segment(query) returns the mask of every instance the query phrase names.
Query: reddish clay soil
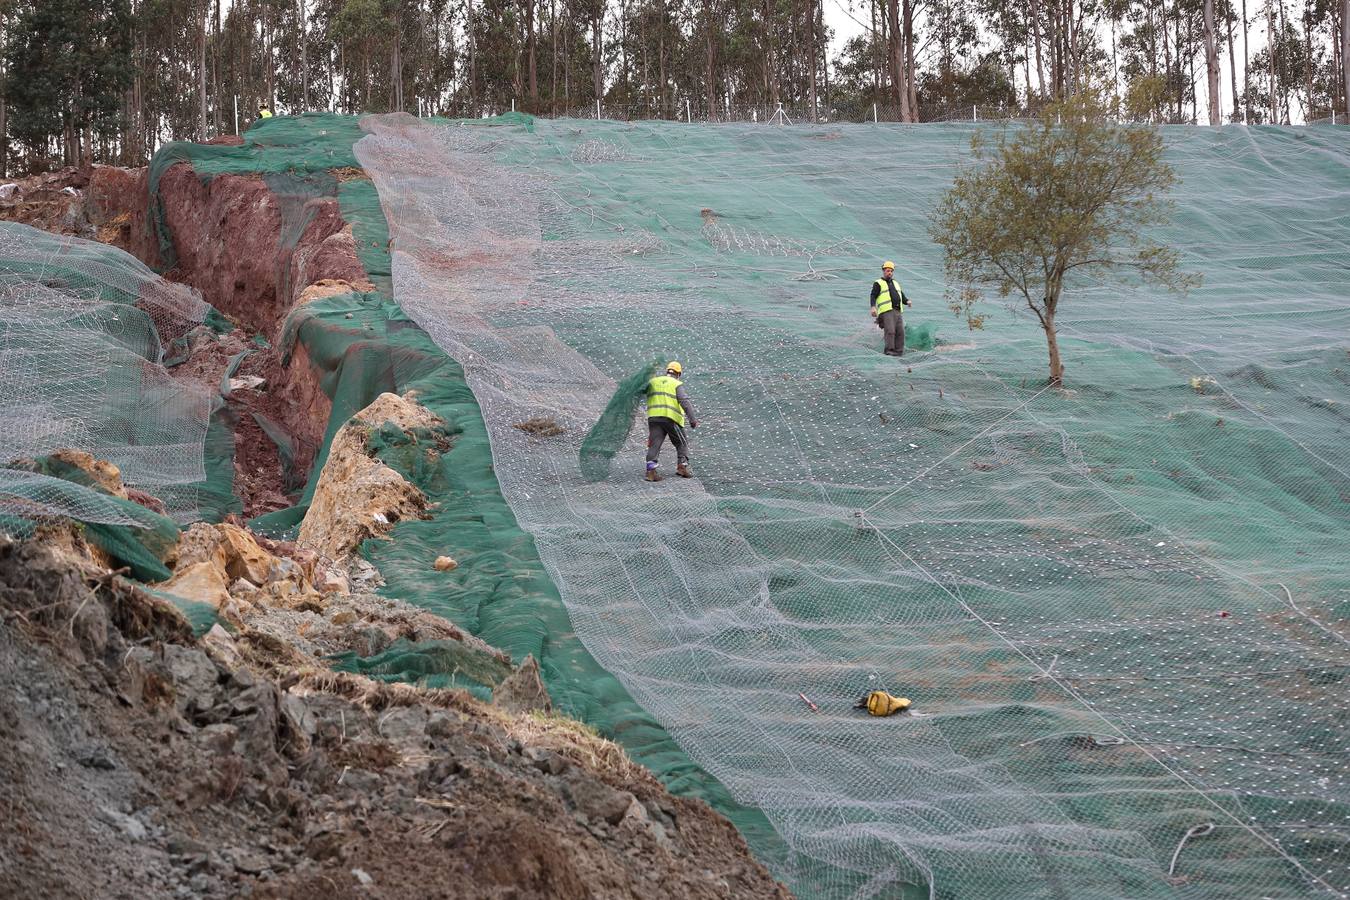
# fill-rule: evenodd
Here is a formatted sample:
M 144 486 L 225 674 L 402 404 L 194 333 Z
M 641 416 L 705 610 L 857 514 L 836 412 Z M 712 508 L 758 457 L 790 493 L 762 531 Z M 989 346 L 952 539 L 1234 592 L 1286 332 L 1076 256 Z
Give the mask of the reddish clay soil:
M 294 248 L 282 247 L 282 202 L 259 176 L 222 175 L 203 183 L 188 164 L 180 163 L 164 173 L 160 185 L 160 206 L 174 242 L 176 265 L 165 276 L 197 288 L 205 299 L 238 325 L 232 334 L 194 342 L 192 357 L 169 372 L 215 391 L 230 356 L 249 346 L 254 334 L 276 343 L 281 325 L 306 286 L 325 279 L 336 279 L 367 290 L 370 286 L 335 197 L 312 198 L 292 212 L 309 220 Z M 326 430 L 331 405 L 303 347 L 296 347 L 285 364 L 276 348 L 258 349 L 245 360 L 238 374 L 264 377 L 263 389 L 234 391 L 226 398 L 228 419 L 236 428 L 236 489 L 248 517 L 288 506 L 306 479 Z M 162 264 L 157 236 L 150 224 L 147 170 L 97 166 L 87 175 L 73 168 L 25 179 L 8 200 L 0 199 L 0 217 L 54 232 L 101 240 L 123 248 L 153 267 Z M 258 423 L 254 412 L 275 424 L 287 435 L 295 456 L 292 465 L 284 467 L 277 446 Z

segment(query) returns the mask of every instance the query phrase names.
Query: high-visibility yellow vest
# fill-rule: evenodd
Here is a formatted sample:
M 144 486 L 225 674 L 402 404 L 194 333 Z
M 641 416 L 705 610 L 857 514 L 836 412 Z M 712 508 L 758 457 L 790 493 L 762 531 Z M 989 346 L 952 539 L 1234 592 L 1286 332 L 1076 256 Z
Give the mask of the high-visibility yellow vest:
M 264 109 L 260 110 L 259 117 L 262 118 L 269 118 L 273 117 L 273 113 L 268 109 Z
M 676 391 L 683 382 L 665 374 L 650 379 L 647 392 L 647 414 L 649 418 L 664 417 L 671 419 L 681 426 L 685 424 L 684 411 L 678 400 Z
M 883 277 L 875 282 L 880 288 L 876 305 L 878 316 L 893 309 L 893 305 L 889 288 L 885 279 Z M 898 281 L 892 279 L 895 289 L 897 297 L 903 297 L 901 285 Z

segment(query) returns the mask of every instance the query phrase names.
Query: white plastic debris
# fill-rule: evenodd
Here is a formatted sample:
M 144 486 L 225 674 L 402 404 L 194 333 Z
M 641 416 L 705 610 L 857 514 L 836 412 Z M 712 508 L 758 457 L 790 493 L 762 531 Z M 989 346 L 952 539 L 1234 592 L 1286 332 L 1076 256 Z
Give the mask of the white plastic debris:
M 242 376 L 229 379 L 229 389 L 231 393 L 241 390 L 262 390 L 266 383 L 265 379 L 259 376 Z

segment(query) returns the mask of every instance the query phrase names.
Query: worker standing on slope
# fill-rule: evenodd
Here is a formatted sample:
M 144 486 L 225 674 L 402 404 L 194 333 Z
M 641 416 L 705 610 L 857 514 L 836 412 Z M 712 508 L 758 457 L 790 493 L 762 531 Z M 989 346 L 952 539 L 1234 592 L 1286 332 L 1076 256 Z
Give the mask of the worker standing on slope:
M 273 117 L 272 111 L 266 106 L 260 106 L 258 113 L 258 119 L 265 119 Z
M 893 278 L 894 262 L 887 260 L 882 266 L 883 277 L 878 279 L 873 283 L 870 296 L 870 312 L 884 332 L 884 346 L 886 355 L 903 356 L 905 339 L 902 313 L 904 307 L 912 305 L 910 299 L 904 294 L 900 283 Z
M 664 479 L 658 471 L 660 450 L 668 436 L 677 451 L 676 475 L 686 478 L 693 477 L 688 465 L 688 445 L 684 431 L 686 419 L 692 429 L 697 427 L 696 414 L 681 381 L 682 367 L 678 361 L 670 361 L 664 374 L 653 377 L 648 383 L 646 397 L 649 432 L 646 462 L 646 481 L 658 482 Z

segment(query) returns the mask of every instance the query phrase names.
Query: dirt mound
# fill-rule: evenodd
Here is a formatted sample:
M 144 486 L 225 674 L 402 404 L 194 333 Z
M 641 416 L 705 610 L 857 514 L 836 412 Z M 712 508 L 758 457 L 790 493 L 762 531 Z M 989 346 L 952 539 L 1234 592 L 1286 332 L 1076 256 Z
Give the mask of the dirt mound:
M 93 896 L 117 898 L 315 897 L 771 897 L 787 895 L 750 856 L 732 826 L 700 802 L 672 797 L 644 770 L 576 723 L 539 713 L 512 714 L 455 691 L 431 691 L 332 672 L 294 646 L 274 678 L 248 661 L 269 637 L 244 626 L 233 637 L 218 627 L 199 643 L 174 609 L 88 562 L 45 545 L 0 538 L 0 808 L 6 809 L 6 827 L 0 830 L 0 896 Z
M 85 213 L 84 191 L 89 182 L 89 176 L 77 168 L 68 167 L 63 169 L 6 182 L 0 183 L 0 219 L 26 224 L 52 233 L 94 239 L 97 231 Z

